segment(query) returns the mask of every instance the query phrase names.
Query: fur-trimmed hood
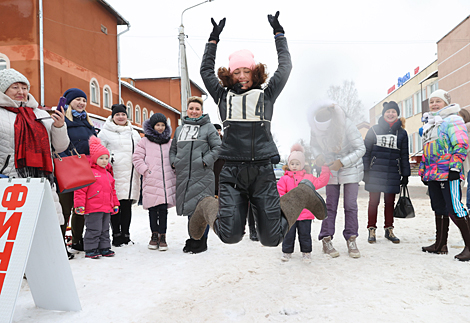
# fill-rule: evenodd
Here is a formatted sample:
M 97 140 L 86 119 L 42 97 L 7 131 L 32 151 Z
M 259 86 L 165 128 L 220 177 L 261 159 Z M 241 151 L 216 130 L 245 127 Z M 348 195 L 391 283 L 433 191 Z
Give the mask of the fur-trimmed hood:
M 149 119 L 145 121 L 144 122 L 143 127 L 144 133 L 146 137 L 152 137 L 158 140 L 166 140 L 168 141 L 171 137 L 172 130 L 171 125 L 170 127 L 166 121 L 165 124 L 165 130 L 161 134 L 156 131 L 155 130 L 150 124 L 150 119 Z
M 334 125 L 333 125 L 335 129 L 344 129 L 346 115 L 343 109 L 334 101 L 329 99 L 325 99 L 316 102 L 309 107 L 307 113 L 308 121 L 313 133 L 319 133 L 326 132 L 325 128 L 329 128 L 330 126 L 329 122 L 322 123 L 317 121 L 316 117 L 319 112 L 324 109 L 329 109 L 334 116 L 330 121 L 335 120 Z

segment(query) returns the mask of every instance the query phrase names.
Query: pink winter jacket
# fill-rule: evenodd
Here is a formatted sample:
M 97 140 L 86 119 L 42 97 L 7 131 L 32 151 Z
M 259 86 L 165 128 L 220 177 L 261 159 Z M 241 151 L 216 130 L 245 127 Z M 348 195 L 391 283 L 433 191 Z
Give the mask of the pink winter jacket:
M 101 167 L 94 163 L 90 166 L 96 179 L 94 183 L 89 186 L 85 187 L 74 192 L 74 207 L 85 207 L 85 214 L 97 212 L 113 213 L 114 206 L 119 206 L 120 204 L 115 191 L 115 181 L 112 174 L 106 169 Z
M 296 172 L 290 171 L 286 171 L 284 176 L 281 177 L 278 182 L 277 185 L 280 196 L 284 195 L 289 191 L 298 186 L 298 185 L 303 179 L 307 179 L 311 181 L 317 190 L 327 185 L 331 175 L 329 168 L 323 165 L 320 176 L 317 178 L 311 174 L 307 174 L 305 170 L 297 171 Z M 307 220 L 316 218 L 311 212 L 306 209 L 304 209 L 299 216 L 298 221 L 303 220 Z
M 171 167 L 169 153 L 172 140 L 164 144 L 158 144 L 151 141 L 145 136 L 138 143 L 133 156 L 133 163 L 138 173 L 143 175 L 142 187 L 143 201 L 143 208 L 147 209 L 153 206 L 164 204 L 168 204 L 168 208 L 175 206 L 176 180 L 175 172 Z

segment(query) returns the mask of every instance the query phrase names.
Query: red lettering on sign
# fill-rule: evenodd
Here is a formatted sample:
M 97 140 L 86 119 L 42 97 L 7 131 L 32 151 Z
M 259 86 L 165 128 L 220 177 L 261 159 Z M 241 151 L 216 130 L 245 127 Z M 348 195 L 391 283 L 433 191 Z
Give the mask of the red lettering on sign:
M 6 272 L 8 267 L 9 262 L 10 260 L 13 247 L 14 243 L 12 242 L 6 242 L 5 247 L 3 252 L 0 252 L 0 271 Z
M 7 240 L 15 240 L 18 230 L 21 218 L 22 212 L 14 212 L 9 219 L 5 223 L 6 212 L 0 212 L 0 237 L 2 237 L 9 228 L 9 232 Z
M 10 186 L 5 189 L 2 201 L 2 206 L 7 208 L 9 210 L 14 210 L 17 208 L 21 207 L 25 204 L 27 192 L 28 192 L 28 188 L 27 187 L 20 184 L 15 184 L 12 186 Z M 22 192 L 22 196 L 20 201 L 19 199 L 20 195 Z
M 5 279 L 6 273 L 0 273 L 0 294 L 1 296 L 2 287 L 3 289 L 3 284 Z

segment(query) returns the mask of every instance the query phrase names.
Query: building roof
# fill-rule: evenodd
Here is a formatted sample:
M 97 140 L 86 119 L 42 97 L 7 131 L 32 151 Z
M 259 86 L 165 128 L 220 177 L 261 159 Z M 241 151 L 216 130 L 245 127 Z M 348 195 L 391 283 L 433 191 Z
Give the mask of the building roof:
M 106 10 L 116 17 L 118 26 L 119 25 L 125 25 L 130 26 L 130 23 L 124 18 L 109 4 L 104 0 L 96 0 L 104 6 Z
M 436 42 L 438 43 L 448 36 L 451 33 L 457 28 L 464 22 L 468 19 L 470 18 L 470 15 L 468 16 L 464 19 L 457 25 L 444 36 Z
M 173 112 L 181 115 L 181 112 L 167 104 L 150 95 L 143 91 L 136 88 L 127 82 L 121 80 L 121 84 L 127 88 L 152 101 Z
M 176 77 L 164 77 L 146 78 L 131 78 L 137 81 L 138 80 L 151 80 L 168 79 L 178 79 L 182 78 L 178 76 Z M 203 95 L 208 95 L 206 91 L 203 89 L 196 83 L 191 80 L 190 79 L 191 84 L 192 84 L 199 90 L 200 90 Z

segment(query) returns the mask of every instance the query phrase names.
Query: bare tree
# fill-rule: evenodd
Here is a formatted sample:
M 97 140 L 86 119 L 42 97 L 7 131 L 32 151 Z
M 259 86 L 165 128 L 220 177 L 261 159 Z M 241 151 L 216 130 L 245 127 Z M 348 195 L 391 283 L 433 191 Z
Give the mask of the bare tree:
M 365 112 L 363 104 L 359 98 L 357 89 L 356 89 L 354 81 L 350 80 L 344 80 L 342 86 L 331 85 L 327 91 L 328 97 L 333 100 L 343 108 L 349 118 L 356 124 L 366 120 L 364 113 Z

